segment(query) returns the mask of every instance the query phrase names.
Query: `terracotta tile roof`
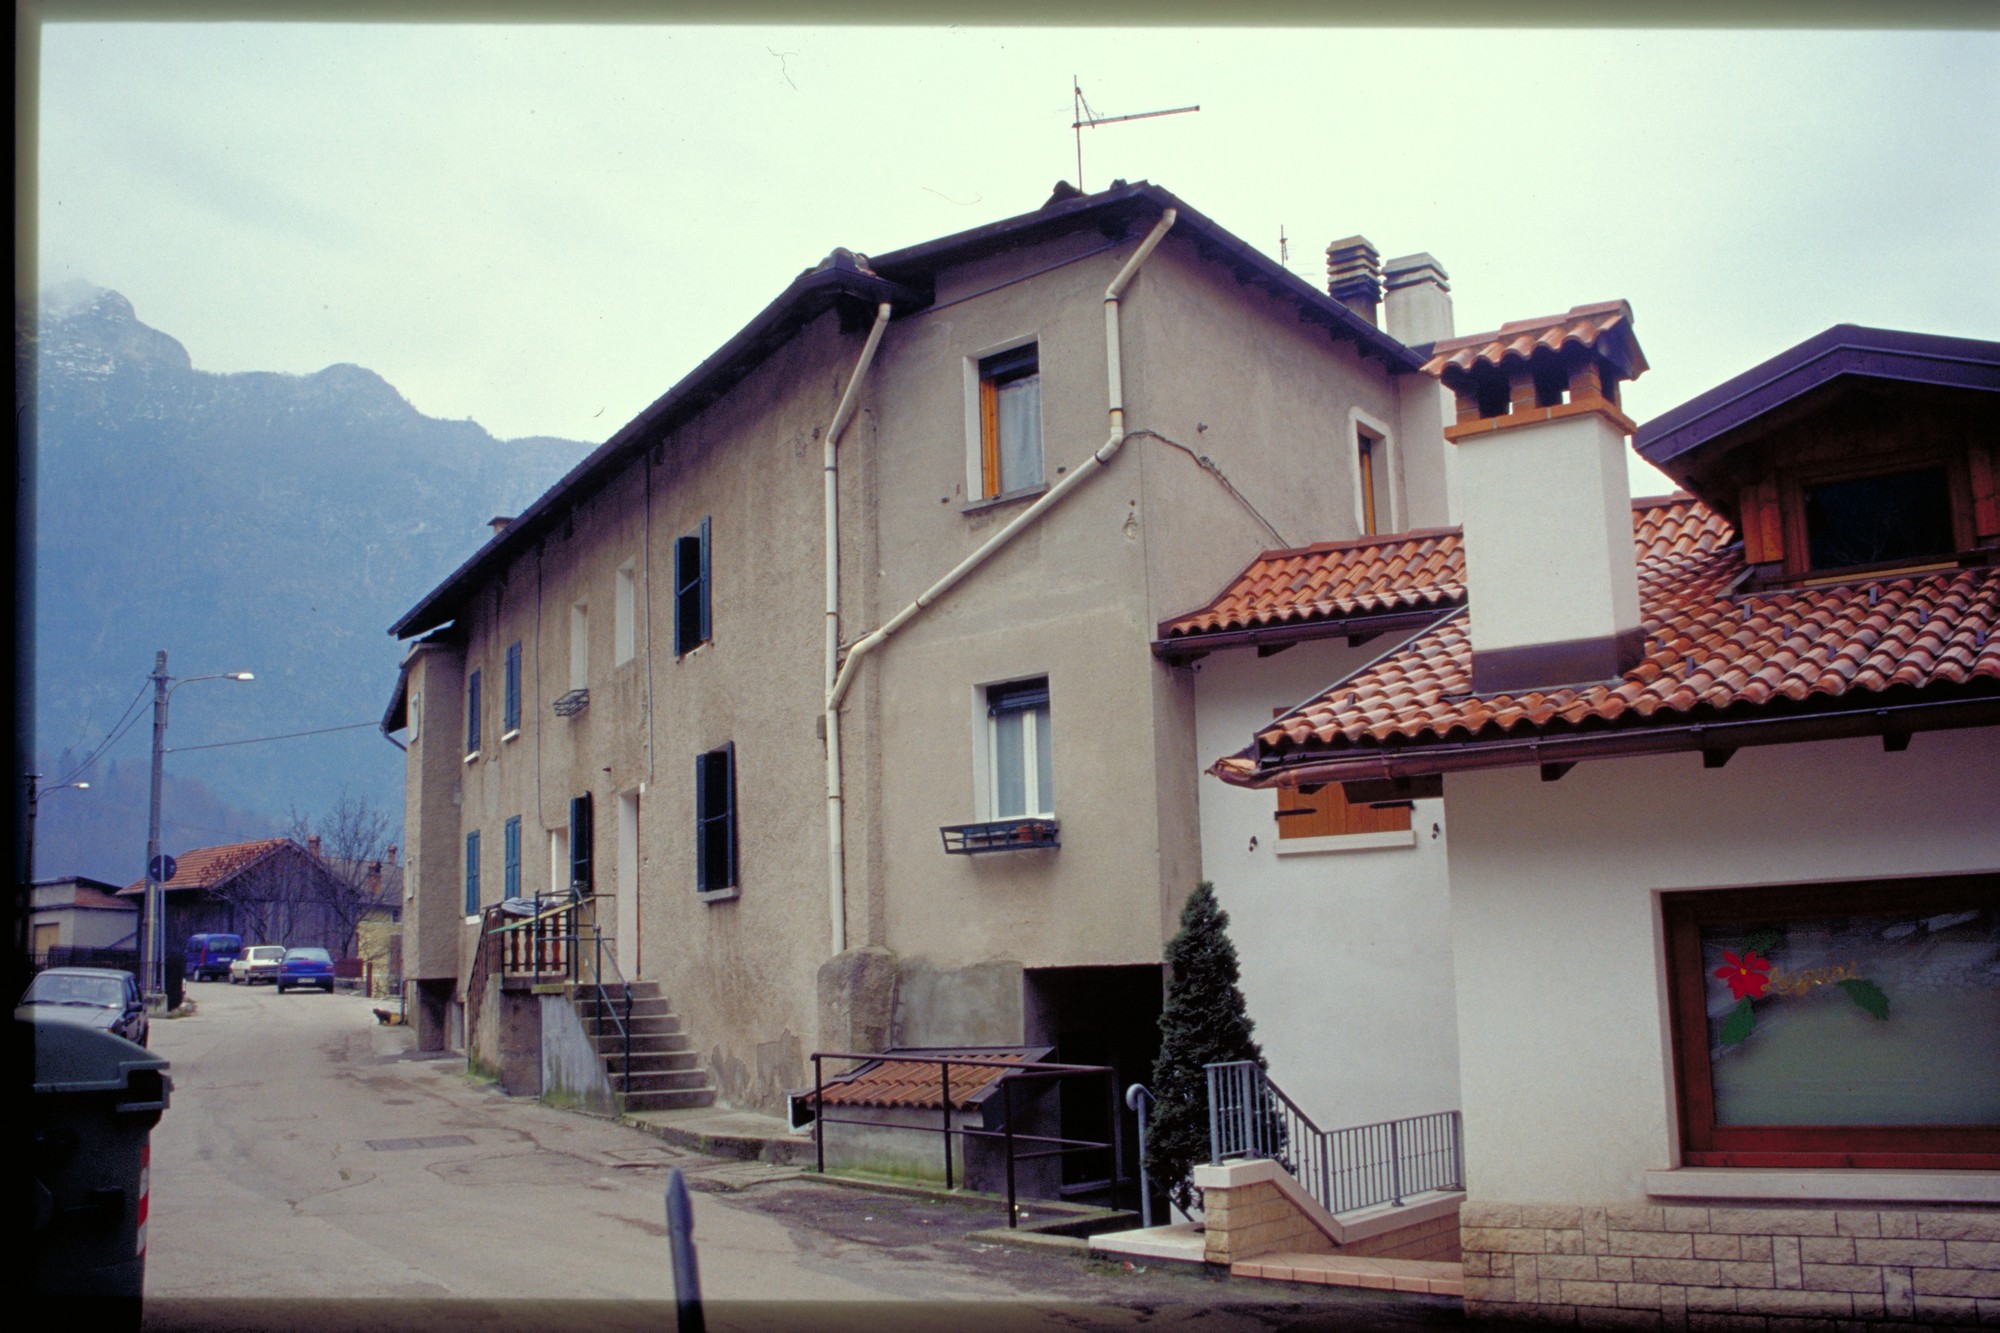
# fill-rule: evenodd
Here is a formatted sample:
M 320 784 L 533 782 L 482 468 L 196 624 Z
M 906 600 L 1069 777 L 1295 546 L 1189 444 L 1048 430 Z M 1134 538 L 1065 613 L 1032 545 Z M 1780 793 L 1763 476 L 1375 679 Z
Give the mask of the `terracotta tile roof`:
M 1627 371 L 1633 378 L 1646 367 L 1632 334 L 1632 313 L 1628 304 L 1621 300 L 1574 307 L 1565 314 L 1513 321 L 1503 324 L 1498 331 L 1442 340 L 1434 344 L 1424 372 L 1445 377 L 1449 372 L 1470 373 L 1482 364 L 1497 367 L 1510 358 L 1527 360 L 1538 350 L 1560 351 L 1568 346 L 1613 351 L 1619 356 L 1631 355 L 1638 363 Z
M 176 857 L 177 866 L 174 876 L 164 887 L 173 890 L 210 888 L 232 877 L 290 842 L 286 837 L 212 847 L 192 849 Z M 122 894 L 143 893 L 147 880 L 143 876 L 118 892 Z
M 1464 570 L 1459 529 L 1443 528 L 1264 552 L 1208 605 L 1160 624 L 1162 638 L 1345 618 L 1367 613 L 1448 606 L 1465 600 Z
M 1449 618 L 1259 732 L 1252 747 L 1215 765 L 1216 774 L 1241 781 L 1252 777 L 1257 756 L 1306 751 L 1331 762 L 1456 741 L 1660 725 L 1869 704 L 1868 695 L 1970 686 L 1973 694 L 2000 695 L 2000 568 L 1946 569 L 1835 585 L 1731 594 L 1744 569 L 1740 542 L 1727 522 L 1696 499 L 1678 495 L 1633 504 L 1645 649 L 1641 663 L 1616 681 L 1547 692 L 1472 695 L 1468 623 L 1477 606 Z
M 825 1105 L 930 1108 L 941 1109 L 943 1087 L 938 1064 L 933 1061 L 886 1059 L 863 1066 L 859 1071 L 823 1086 L 822 1094 Z M 954 1109 L 968 1109 L 982 1101 L 1008 1070 L 1000 1067 L 950 1064 L 949 1088 Z M 1035 1050 L 1018 1048 L 923 1049 L 925 1056 L 1003 1061 L 1014 1066 L 1041 1058 Z M 809 1092 L 803 1100 L 812 1100 Z

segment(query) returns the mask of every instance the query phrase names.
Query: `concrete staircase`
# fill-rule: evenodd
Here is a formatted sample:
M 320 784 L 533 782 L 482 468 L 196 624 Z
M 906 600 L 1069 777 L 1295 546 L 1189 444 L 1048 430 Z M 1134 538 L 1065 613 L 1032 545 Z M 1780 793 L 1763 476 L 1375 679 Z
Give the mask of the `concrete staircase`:
M 624 1040 L 611 1013 L 603 1010 L 594 987 L 572 986 L 571 999 L 602 1062 L 621 1112 L 654 1111 L 712 1106 L 717 1092 L 657 982 L 636 980 L 632 983 L 630 1063 L 627 1067 Z M 619 990 L 611 988 L 612 1011 L 623 1011 Z

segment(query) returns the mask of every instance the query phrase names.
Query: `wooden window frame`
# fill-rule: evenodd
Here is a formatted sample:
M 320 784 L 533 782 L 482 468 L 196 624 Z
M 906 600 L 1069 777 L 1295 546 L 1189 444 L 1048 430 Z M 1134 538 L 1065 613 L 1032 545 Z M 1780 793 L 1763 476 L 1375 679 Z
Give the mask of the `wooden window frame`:
M 1056 815 L 1052 790 L 1043 792 L 1040 777 L 1041 750 L 1046 746 L 1050 751 L 1051 790 L 1055 785 L 1053 775 L 1052 707 L 1047 677 L 1035 677 L 985 686 L 987 721 L 986 750 L 988 819 L 1054 819 Z M 1041 719 L 1038 724 L 1023 723 L 1022 774 L 1022 812 L 1017 815 L 1002 815 L 999 810 L 1002 796 L 999 769 L 999 728 L 1003 716 L 1034 715 Z
M 1303 839 L 1408 832 L 1412 829 L 1412 807 L 1407 801 L 1379 806 L 1348 801 L 1341 783 L 1330 783 L 1310 793 L 1298 788 L 1278 788 L 1275 814 L 1280 842 Z
M 1836 884 L 1664 893 L 1661 898 L 1670 1033 L 1683 1166 L 1932 1170 L 2000 1168 L 2000 1126 L 1724 1126 L 1715 1124 L 1706 1004 L 1708 976 L 1701 956 L 1699 930 L 1703 924 L 1763 919 L 1788 920 L 1840 913 L 1910 911 L 1914 899 L 1928 912 L 2000 903 L 2000 874 L 1979 874 L 1857 881 Z
M 1377 536 L 1381 530 L 1378 519 L 1379 471 L 1383 461 L 1385 436 L 1357 421 L 1354 431 L 1361 536 Z
M 999 390 L 1006 385 L 1030 378 L 1040 378 L 1039 344 L 1032 340 L 978 359 L 978 409 L 980 452 L 980 498 L 984 500 L 1030 489 L 1047 481 L 1045 459 L 1041 481 L 1010 489 L 1005 487 L 1001 464 L 1001 446 L 998 404 Z M 1043 442 L 1038 388 L 1035 451 L 1041 454 Z
M 683 656 L 712 639 L 711 606 L 711 537 L 710 518 L 704 517 L 694 532 L 676 540 L 674 545 L 675 585 L 674 631 L 676 657 Z
M 1968 465 L 1964 453 L 1940 447 L 1908 450 L 1837 461 L 1782 471 L 1778 477 L 1786 578 L 1790 580 L 1814 580 L 1954 562 L 1957 556 L 1976 545 L 1974 514 Z M 1806 521 L 1806 491 L 1815 486 L 1923 470 L 1941 467 L 1946 477 L 1951 513 L 1953 550 L 1947 552 L 1874 564 L 1817 569 L 1812 567 Z
M 696 891 L 703 896 L 734 894 L 740 887 L 738 851 L 737 788 L 733 741 L 695 756 L 695 817 Z

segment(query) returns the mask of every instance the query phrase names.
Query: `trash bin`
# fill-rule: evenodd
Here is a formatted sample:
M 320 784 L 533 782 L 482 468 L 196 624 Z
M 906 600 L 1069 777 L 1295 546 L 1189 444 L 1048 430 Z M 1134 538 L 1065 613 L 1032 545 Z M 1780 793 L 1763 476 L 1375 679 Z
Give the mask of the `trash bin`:
M 34 1291 L 41 1296 L 90 1301 L 100 1315 L 136 1326 L 142 1296 L 148 1203 L 149 1135 L 169 1101 L 168 1062 L 136 1044 L 103 1031 L 71 1023 L 15 1019 L 15 1041 L 33 1044 L 33 1088 L 29 1111 Z

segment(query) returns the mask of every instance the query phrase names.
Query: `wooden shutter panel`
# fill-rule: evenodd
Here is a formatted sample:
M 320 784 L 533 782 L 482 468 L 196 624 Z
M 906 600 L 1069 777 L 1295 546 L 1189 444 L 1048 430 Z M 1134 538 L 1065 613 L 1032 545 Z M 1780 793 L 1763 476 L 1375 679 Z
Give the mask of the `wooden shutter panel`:
M 577 893 L 588 894 L 593 891 L 593 846 L 594 838 L 592 797 L 588 792 L 573 799 L 570 803 L 570 874 L 571 886 Z

